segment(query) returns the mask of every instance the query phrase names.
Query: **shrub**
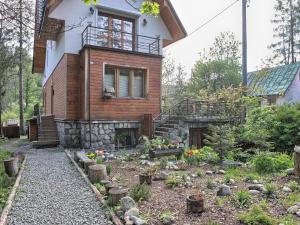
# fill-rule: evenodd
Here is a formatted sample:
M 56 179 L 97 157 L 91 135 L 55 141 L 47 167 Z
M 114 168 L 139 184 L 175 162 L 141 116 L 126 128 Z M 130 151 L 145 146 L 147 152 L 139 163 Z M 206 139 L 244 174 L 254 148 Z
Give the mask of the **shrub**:
M 207 181 L 207 188 L 210 189 L 214 189 L 216 187 L 216 183 L 214 182 L 212 178 L 208 178 Z
M 284 154 L 275 153 L 267 152 L 262 152 L 258 154 L 257 154 L 252 161 L 255 171 L 261 174 L 266 174 L 280 172 L 288 168 L 293 167 L 293 163 L 291 159 L 288 155 Z
M 267 198 L 274 198 L 276 197 L 277 185 L 273 183 L 267 183 L 265 186 L 265 194 Z
M 109 163 L 106 167 L 106 170 L 108 175 L 111 174 L 112 170 L 112 167 Z
M 287 185 L 292 191 L 298 191 L 299 190 L 299 186 L 298 182 L 294 181 L 290 181 Z
M 245 182 L 251 182 L 255 180 L 259 179 L 259 176 L 255 174 L 251 173 L 249 174 L 247 174 L 244 179 Z
M 184 157 L 187 163 L 191 165 L 196 165 L 200 162 L 206 162 L 215 164 L 216 163 L 220 160 L 217 153 L 210 147 L 207 147 L 207 146 L 200 149 L 188 150 L 185 152 Z
M 105 186 L 99 183 L 95 183 L 94 185 L 101 194 L 105 194 L 106 192 Z
M 178 186 L 183 182 L 181 178 L 176 176 L 170 176 L 166 179 L 165 184 L 168 186 L 166 187 L 173 188 Z
M 241 208 L 246 207 L 248 207 L 250 205 L 251 201 L 251 196 L 249 192 L 245 190 L 241 190 L 237 192 L 234 197 L 234 202 L 236 206 Z
M 197 174 L 198 177 L 202 177 L 206 174 L 205 173 L 203 169 L 198 169 L 196 174 Z
M 248 212 L 245 212 L 238 215 L 239 220 L 243 223 L 249 225 L 273 225 L 277 224 L 277 221 L 264 212 L 262 208 L 258 205 L 253 205 L 249 210 Z
M 149 199 L 151 195 L 150 187 L 146 184 L 145 183 L 143 184 L 139 184 L 133 187 L 130 191 L 130 197 L 132 197 L 136 202 L 140 202 Z

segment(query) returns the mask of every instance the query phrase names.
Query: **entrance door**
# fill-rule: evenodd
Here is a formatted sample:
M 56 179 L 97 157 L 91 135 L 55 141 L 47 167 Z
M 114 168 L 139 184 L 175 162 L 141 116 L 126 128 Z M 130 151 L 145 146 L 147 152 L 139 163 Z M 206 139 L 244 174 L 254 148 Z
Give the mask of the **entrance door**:
M 204 134 L 206 133 L 207 129 L 208 128 L 191 128 L 189 131 L 189 143 L 190 147 L 195 146 L 193 147 L 200 148 L 204 147 L 204 141 L 205 137 Z

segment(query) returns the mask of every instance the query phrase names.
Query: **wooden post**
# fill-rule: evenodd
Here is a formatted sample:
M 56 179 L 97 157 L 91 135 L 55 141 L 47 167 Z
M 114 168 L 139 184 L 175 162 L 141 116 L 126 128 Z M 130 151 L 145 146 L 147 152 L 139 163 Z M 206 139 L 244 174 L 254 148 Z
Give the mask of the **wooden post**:
M 88 173 L 90 165 L 91 166 L 96 164 L 95 160 L 90 159 L 88 160 L 84 160 L 84 170 L 87 175 Z
M 110 205 L 114 206 L 119 204 L 120 199 L 126 196 L 128 192 L 128 190 L 123 188 L 113 188 L 109 190 L 109 201 Z
M 295 146 L 294 151 L 294 172 L 297 177 L 300 177 L 300 146 Z
M 106 166 L 104 165 L 93 165 L 89 167 L 88 172 L 88 176 L 92 184 L 93 183 L 99 183 L 103 180 L 106 180 L 107 178 L 107 173 Z
M 187 198 L 187 211 L 193 213 L 202 213 L 204 210 L 204 196 L 201 194 L 197 195 L 192 195 Z
M 7 159 L 3 161 L 4 163 L 5 173 L 10 177 L 16 176 L 18 172 L 18 159 L 17 157 L 14 157 Z

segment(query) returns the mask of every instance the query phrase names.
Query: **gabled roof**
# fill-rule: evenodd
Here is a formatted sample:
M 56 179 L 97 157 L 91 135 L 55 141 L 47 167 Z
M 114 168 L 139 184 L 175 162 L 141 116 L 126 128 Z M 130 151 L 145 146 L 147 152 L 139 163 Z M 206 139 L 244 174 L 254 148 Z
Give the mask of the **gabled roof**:
M 272 68 L 248 73 L 248 87 L 251 87 L 252 91 L 251 95 L 257 96 L 276 95 L 285 94 L 288 89 L 294 80 L 299 71 L 300 67 L 300 62 L 292 64 L 285 65 Z

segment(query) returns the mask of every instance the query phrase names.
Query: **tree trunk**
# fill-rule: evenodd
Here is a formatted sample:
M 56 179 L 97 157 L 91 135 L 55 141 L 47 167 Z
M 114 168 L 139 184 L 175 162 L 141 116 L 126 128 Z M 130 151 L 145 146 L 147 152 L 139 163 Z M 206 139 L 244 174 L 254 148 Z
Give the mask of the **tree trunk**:
M 4 163 L 5 172 L 9 177 L 13 177 L 17 175 L 18 171 L 18 159 L 17 157 L 13 157 L 3 161 Z
M 200 194 L 198 195 L 193 195 L 188 197 L 186 201 L 187 205 L 187 211 L 193 213 L 202 213 L 204 210 L 204 196 Z
M 24 117 L 23 113 L 24 109 L 23 102 L 23 13 L 23 0 L 19 0 L 19 21 L 20 24 L 19 29 L 19 53 L 19 110 L 20 130 L 20 134 L 23 135 L 24 135 Z
M 113 188 L 109 190 L 109 202 L 111 206 L 115 206 L 118 205 L 120 200 L 127 195 L 128 191 L 127 189 L 119 188 Z
M 297 177 L 300 177 L 300 146 L 295 146 L 294 151 L 294 172 Z
M 99 183 L 103 180 L 106 180 L 107 178 L 107 173 L 106 166 L 104 165 L 93 165 L 89 167 L 88 172 L 88 176 L 92 184 L 93 183 Z
M 88 173 L 90 165 L 91 166 L 96 164 L 95 160 L 90 160 L 92 159 L 88 160 L 85 160 L 84 163 L 84 170 L 87 175 Z

